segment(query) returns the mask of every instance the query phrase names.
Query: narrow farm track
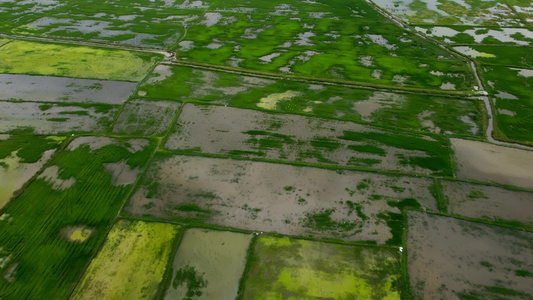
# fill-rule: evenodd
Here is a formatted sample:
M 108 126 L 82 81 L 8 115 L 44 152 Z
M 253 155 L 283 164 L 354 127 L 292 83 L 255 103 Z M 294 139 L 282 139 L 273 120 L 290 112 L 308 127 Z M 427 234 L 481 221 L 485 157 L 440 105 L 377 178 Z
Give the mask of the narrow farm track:
M 417 36 L 429 42 L 434 44 L 447 51 L 456 55 L 460 55 L 464 60 L 468 62 L 473 72 L 477 82 L 479 91 L 482 96 L 476 96 L 472 98 L 481 100 L 484 104 L 488 114 L 487 127 L 485 131 L 485 138 L 491 143 L 501 146 L 519 148 L 525 150 L 533 151 L 533 147 L 517 143 L 513 143 L 500 141 L 493 138 L 495 111 L 493 108 L 492 102 L 487 94 L 476 63 L 469 57 L 463 54 L 450 50 L 446 45 L 439 41 L 431 38 L 417 31 L 404 21 L 385 10 L 380 7 L 371 0 L 366 1 L 377 11 L 392 22 L 416 35 Z

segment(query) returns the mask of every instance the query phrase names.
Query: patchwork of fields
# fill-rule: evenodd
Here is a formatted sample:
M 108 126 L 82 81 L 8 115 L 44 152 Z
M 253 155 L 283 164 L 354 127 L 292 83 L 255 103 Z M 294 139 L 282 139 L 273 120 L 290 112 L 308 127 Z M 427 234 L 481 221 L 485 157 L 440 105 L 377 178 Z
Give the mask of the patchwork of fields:
M 301 1 L 140 0 L 48 1 L 4 1 L 0 3 L 0 148 L 0 299 L 507 299 L 533 299 L 533 173 L 533 117 L 533 13 L 530 0 L 434 0 L 366 1 L 331 0 Z

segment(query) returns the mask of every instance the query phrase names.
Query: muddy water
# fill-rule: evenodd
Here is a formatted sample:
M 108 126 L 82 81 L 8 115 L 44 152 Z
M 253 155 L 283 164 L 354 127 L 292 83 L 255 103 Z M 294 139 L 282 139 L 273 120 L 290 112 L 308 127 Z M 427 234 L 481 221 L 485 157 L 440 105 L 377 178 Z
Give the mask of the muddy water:
M 388 170 L 397 170 L 427 174 L 432 174 L 431 170 L 400 162 L 401 157 L 427 157 L 426 153 L 422 151 L 403 149 L 385 145 L 378 142 L 360 142 L 341 139 L 345 131 L 360 132 L 371 132 L 388 133 L 368 126 L 361 125 L 350 122 L 336 121 L 292 115 L 274 115 L 258 111 L 219 106 L 198 106 L 187 104 L 183 109 L 176 126 L 177 131 L 170 135 L 165 147 L 172 150 L 179 150 L 196 148 L 205 153 L 226 154 L 236 151 L 243 151 L 249 156 L 260 156 L 265 158 L 280 159 L 291 161 L 300 161 L 312 163 L 367 166 L 357 161 L 368 159 L 373 161 L 372 168 Z M 280 147 L 259 147 L 258 139 L 266 139 L 273 138 L 263 135 L 257 135 L 254 143 L 254 136 L 246 132 L 266 132 L 288 137 L 292 142 L 280 142 Z M 283 99 L 297 96 L 299 92 L 288 91 L 284 93 L 272 94 L 262 99 L 259 104 L 264 108 L 270 108 Z M 348 146 L 356 145 L 370 145 L 383 149 L 383 154 L 378 154 L 351 150 Z M 332 143 L 334 149 L 327 149 L 313 146 L 317 139 L 323 139 Z M 305 155 L 305 153 L 320 153 L 315 155 Z M 376 95 L 377 99 L 384 95 Z M 317 155 L 325 158 L 320 160 Z
M 67 179 L 61 179 L 58 177 L 59 171 L 59 167 L 54 165 L 47 168 L 37 177 L 44 180 L 49 183 L 52 187 L 53 189 L 62 191 L 69 188 L 74 185 L 75 181 L 75 177 L 71 177 Z
M 79 132 L 97 132 L 104 131 L 109 123 L 113 120 L 116 108 L 113 108 L 106 112 L 97 112 L 96 108 L 88 107 L 87 108 L 76 106 L 62 106 L 53 104 L 47 105 L 48 107 L 43 108 L 42 104 L 26 102 L 22 103 L 4 102 L 0 102 L 0 131 L 5 132 L 19 128 L 32 127 L 36 133 L 43 134 L 54 134 L 74 131 Z
M 138 167 L 132 169 L 125 160 L 123 160 L 116 163 L 104 163 L 103 165 L 105 170 L 112 175 L 112 185 L 118 186 L 132 184 L 135 182 L 140 172 L 140 168 Z
M 123 140 L 106 137 L 88 136 L 83 137 L 79 137 L 75 139 L 68 145 L 67 150 L 72 151 L 76 150 L 80 146 L 90 146 L 90 151 L 94 151 L 98 149 L 102 148 L 108 145 L 118 145 L 127 149 L 129 152 L 133 153 L 144 150 L 145 147 L 149 145 L 149 141 L 146 139 L 135 139 Z
M 43 76 L 17 75 L 0 74 L 0 99 L 10 100 L 9 99 L 32 101 L 64 102 L 85 103 L 97 103 L 122 104 L 132 94 L 136 87 L 136 83 L 129 82 L 96 80 Z
M 128 102 L 124 107 L 114 124 L 113 128 L 113 132 L 131 135 L 136 135 L 149 136 L 158 135 L 164 132 L 170 125 L 177 113 L 177 111 L 181 104 L 175 102 L 134 100 Z
M 518 295 L 507 294 L 504 299 L 529 299 L 533 293 L 533 286 L 530 278 L 517 276 L 515 272 L 521 270 L 533 272 L 533 233 L 518 231 L 436 215 L 431 215 L 416 211 L 408 211 L 408 224 L 409 228 L 407 240 L 408 258 L 408 270 L 411 288 L 414 299 L 459 299 L 459 294 L 467 295 L 471 293 L 477 295 L 477 299 L 501 299 L 502 295 L 491 293 L 488 287 L 497 286 L 516 291 Z M 530 294 L 528 298 L 522 298 L 519 293 Z
M 29 164 L 20 162 L 20 158 L 16 155 L 16 151 L 9 156 L 3 159 L 0 159 L 1 166 L 0 167 L 0 209 L 7 204 L 7 203 L 12 196 L 14 192 L 21 188 L 25 182 L 35 175 L 38 171 L 51 157 L 55 150 L 55 149 L 45 151 L 39 161 Z
M 174 271 L 172 277 L 171 284 L 165 295 L 165 300 L 179 299 L 180 300 L 185 298 L 188 292 L 187 283 L 182 283 L 174 282 L 177 271 L 193 267 L 197 276 L 206 282 L 203 287 L 193 290 L 201 292 L 201 296 L 192 297 L 197 300 L 206 299 L 235 299 L 239 288 L 239 281 L 243 273 L 246 262 L 248 248 L 251 241 L 252 235 L 231 232 L 217 231 L 213 231 L 194 228 L 196 229 L 188 229 L 184 234 L 174 260 L 172 267 Z
M 451 142 L 455 160 L 458 178 L 474 180 L 484 182 L 493 182 L 533 189 L 533 152 L 529 151 L 495 145 L 489 143 L 452 138 Z
M 175 156 L 168 158 L 160 158 L 151 164 L 142 187 L 134 194 L 125 210 L 132 214 L 140 216 L 145 214 L 165 218 L 196 218 L 206 223 L 230 227 L 300 236 L 334 237 L 350 241 L 359 240 L 373 240 L 381 244 L 391 238 L 390 228 L 378 217 L 379 213 L 394 212 L 399 213 L 399 209 L 388 206 L 387 201 L 396 201 L 407 198 L 414 198 L 426 209 L 437 211 L 436 201 L 429 191 L 432 181 L 425 178 L 387 176 L 374 173 L 354 172 L 339 172 L 307 167 L 299 167 L 277 164 L 196 157 Z M 317 228 L 308 216 L 322 213 L 327 209 L 332 210 L 330 217 L 334 225 L 327 228 Z M 175 207 L 184 204 L 193 204 L 201 208 L 203 212 L 181 211 Z M 147 184 L 151 185 L 157 181 L 158 187 L 148 195 Z M 361 212 L 365 216 L 358 215 L 355 210 L 356 205 L 360 207 Z M 342 228 L 351 224 L 355 226 Z
M 496 220 L 519 221 L 533 227 L 533 214 L 533 193 L 509 190 L 498 187 L 474 184 L 470 183 L 448 181 L 442 180 L 441 185 L 443 189 L 443 193 L 448 202 L 448 211 L 452 214 L 473 218 L 490 220 L 492 221 Z

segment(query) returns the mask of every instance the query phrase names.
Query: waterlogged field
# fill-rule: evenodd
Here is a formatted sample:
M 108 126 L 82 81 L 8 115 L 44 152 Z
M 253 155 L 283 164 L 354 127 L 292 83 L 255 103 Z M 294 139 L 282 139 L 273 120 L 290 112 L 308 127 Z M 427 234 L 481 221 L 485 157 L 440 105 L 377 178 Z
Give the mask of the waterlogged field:
M 301 167 L 279 164 L 198 157 L 158 155 L 150 165 L 138 190 L 131 198 L 124 211 L 128 215 L 141 217 L 147 215 L 166 220 L 177 220 L 187 223 L 203 223 L 250 230 L 281 233 L 291 235 L 341 239 L 348 241 L 369 241 L 396 245 L 401 244 L 403 225 L 402 210 L 406 207 L 426 209 L 437 211 L 437 202 L 432 194 L 434 188 L 432 179 L 427 178 L 400 176 L 389 176 L 373 173 L 345 171 L 333 171 L 307 167 Z
M 478 61 L 485 65 L 498 65 L 522 68 L 533 68 L 533 52 L 531 47 L 520 46 L 492 45 L 469 45 L 467 46 L 459 46 L 453 47 L 453 49 Z
M 442 49 L 399 27 L 380 14 L 364 1 L 316 1 L 303 3 L 292 0 L 279 0 L 266 3 L 242 3 L 238 1 L 157 1 L 139 0 L 133 8 L 122 0 L 105 1 L 100 0 L 90 3 L 58 3 L 45 12 L 33 11 L 17 11 L 22 8 L 14 3 L 3 9 L 21 15 L 14 23 L 0 30 L 16 34 L 62 38 L 67 38 L 171 49 L 177 49 L 179 58 L 204 63 L 246 68 L 254 70 L 359 81 L 368 84 L 403 85 L 439 89 L 443 83 L 450 82 L 458 89 L 469 89 L 473 79 L 466 65 L 451 53 Z M 444 76 L 431 75 L 430 71 L 446 72 Z M 114 13 L 104 13 L 104 9 L 109 9 Z M 261 47 L 257 43 L 257 39 L 261 39 Z
M 114 139 L 106 137 L 81 137 L 75 139 L 49 163 L 43 173 L 31 183 L 18 198 L 11 202 L 0 217 L 0 257 L 2 261 L 0 269 L 0 297 L 12 299 L 66 299 L 71 292 L 88 263 L 104 239 L 107 232 L 116 217 L 141 170 L 155 146 L 155 142 L 144 139 L 128 140 Z
M 533 233 L 477 223 L 446 217 L 426 214 L 414 211 L 408 211 L 408 223 L 409 229 L 407 237 L 408 260 L 407 265 L 413 299 L 533 299 L 533 287 L 530 283 L 533 272 Z
M 461 0 L 402 0 L 396 1 L 374 0 L 374 3 L 387 10 L 391 13 L 411 24 L 468 25 L 487 26 L 518 27 L 526 25 L 521 14 L 517 14 L 517 10 L 521 9 L 520 3 L 527 9 L 529 0 L 524 1 L 500 0 L 483 1 Z
M 181 104 L 173 102 L 157 101 L 132 100 L 125 104 L 113 126 L 113 132 L 127 135 L 148 136 L 160 135 L 168 129 L 175 117 Z
M 50 159 L 65 138 L 59 137 L 34 136 L 30 130 L 19 130 L 10 132 L 10 134 L 0 134 L 0 210 L 5 206 L 17 190 L 18 190 L 42 168 L 46 162 Z
M 252 235 L 232 232 L 207 230 L 194 228 L 185 231 L 172 265 L 172 272 L 171 281 L 164 299 L 171 300 L 192 299 L 196 300 L 205 299 L 236 299 L 239 288 L 239 283 L 244 271 L 247 259 L 247 252 L 252 239 Z
M 448 212 L 453 215 L 458 215 L 471 218 L 482 219 L 490 221 L 499 222 L 505 225 L 510 225 L 520 227 L 533 227 L 533 215 L 530 214 L 533 209 L 533 193 L 528 192 L 505 189 L 499 187 L 461 182 L 457 182 L 441 180 L 440 184 L 442 188 L 442 192 L 447 203 Z
M 45 76 L 14 75 L 6 74 L 0 74 L 0 99 L 13 101 L 18 100 L 42 102 L 90 103 L 121 104 L 126 101 L 136 88 L 136 83 L 119 81 L 110 81 L 70 78 Z
M 89 132 L 93 133 L 106 131 L 113 121 L 117 108 L 109 105 L 72 105 L 60 103 L 13 102 L 0 101 L 0 132 L 8 132 L 15 130 L 29 128 L 39 134 L 57 134 Z
M 0 73 L 17 74 L 48 75 L 53 76 L 130 81 L 139 81 L 143 79 L 152 66 L 163 57 L 156 54 L 90 47 L 21 41 L 17 40 L 0 47 Z
M 253 250 L 249 272 L 247 276 L 243 295 L 243 299 L 375 299 L 401 299 L 402 285 L 400 257 L 393 249 L 368 247 L 341 245 L 294 239 L 263 236 L 258 239 Z
M 163 277 L 172 248 L 173 242 L 181 227 L 177 225 L 158 223 L 147 223 L 140 221 L 133 221 L 119 220 L 109 232 L 103 247 L 92 261 L 70 299 L 154 299 L 158 290 L 159 284 Z
M 533 126 L 533 95 L 531 92 L 533 88 L 533 69 L 526 69 L 522 68 L 484 65 L 482 67 L 484 79 L 486 80 L 487 88 L 492 94 L 492 100 L 495 105 L 496 123 L 498 129 L 495 133 L 498 138 L 506 140 L 517 141 L 528 144 L 533 144 L 533 133 L 530 131 Z
M 175 126 L 175 130 L 169 137 L 165 145 L 166 149 L 198 153 L 206 153 L 230 155 L 240 157 L 262 158 L 289 161 L 369 168 L 427 174 L 451 175 L 450 150 L 445 139 L 436 136 L 405 134 L 378 129 L 373 127 L 346 122 L 291 115 L 272 114 L 250 110 L 245 110 L 220 106 L 199 106 L 188 104 L 183 109 Z
M 521 187 L 524 188 L 533 189 L 533 174 L 531 171 L 533 168 L 533 152 L 529 151 L 500 146 L 483 142 L 458 139 L 453 138 L 451 141 L 456 167 L 457 178 L 482 182 L 490 182 Z
M 0 3 L 0 18 L 6 22 L 0 26 L 1 31 L 14 34 L 67 39 L 84 40 L 125 45 L 161 48 L 172 48 L 185 33 L 183 24 L 199 19 L 206 5 L 199 1 L 152 1 L 144 0 L 136 1 L 135 7 L 128 1 L 119 0 L 105 1 L 87 2 L 49 1 L 25 3 L 13 2 L 6 2 Z M 17 18 L 12 17 L 17 14 Z
M 484 27 L 456 26 L 416 26 L 415 29 L 419 32 L 424 34 L 430 37 L 452 45 L 457 44 L 461 45 L 478 44 L 494 45 L 529 46 L 533 46 L 533 31 L 528 28 Z
M 140 86 L 138 96 L 149 99 L 166 99 L 221 104 L 235 107 L 309 115 L 382 125 L 390 127 L 438 133 L 462 135 L 482 135 L 480 105 L 474 101 L 427 95 L 407 94 L 359 89 L 290 80 L 268 79 L 237 74 L 161 64 L 157 67 Z

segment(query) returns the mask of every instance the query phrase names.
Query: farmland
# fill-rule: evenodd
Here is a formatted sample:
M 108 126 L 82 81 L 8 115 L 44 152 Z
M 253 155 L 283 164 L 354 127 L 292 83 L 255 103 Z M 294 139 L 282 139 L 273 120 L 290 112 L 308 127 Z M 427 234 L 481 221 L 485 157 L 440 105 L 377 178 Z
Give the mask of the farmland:
M 0 290 L 0 299 L 403 299 L 532 299 L 533 255 L 533 97 L 533 13 L 530 0 L 395 0 L 238 1 L 234 0 L 101 0 L 87 1 L 44 0 L 40 1 L 0 1 Z

